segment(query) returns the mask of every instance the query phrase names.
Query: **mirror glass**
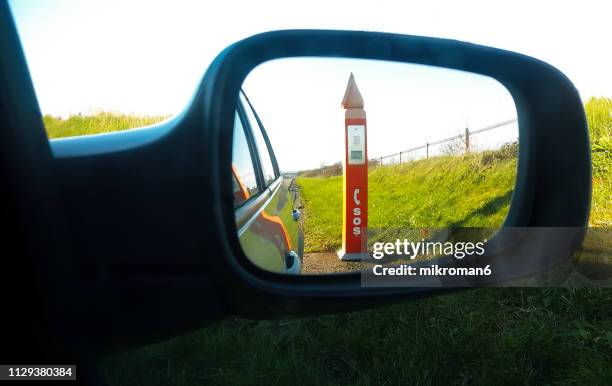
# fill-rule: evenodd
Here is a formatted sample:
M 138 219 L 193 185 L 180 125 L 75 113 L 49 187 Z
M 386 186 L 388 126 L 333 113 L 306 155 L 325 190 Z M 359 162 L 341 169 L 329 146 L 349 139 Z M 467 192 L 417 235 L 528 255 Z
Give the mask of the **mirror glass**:
M 492 78 L 470 73 L 429 66 L 359 59 L 290 58 L 263 63 L 254 69 L 244 81 L 234 121 L 232 172 L 236 221 L 241 247 L 254 264 L 266 270 L 289 274 L 322 274 L 358 270 L 380 262 L 381 257 L 409 255 L 416 260 L 450 253 L 442 247 L 425 250 L 410 242 L 433 240 L 446 242 L 455 228 L 480 229 L 471 236 L 475 245 L 463 254 L 478 250 L 477 242 L 495 233 L 506 217 L 515 183 L 518 142 L 517 114 L 513 99 L 505 87 Z

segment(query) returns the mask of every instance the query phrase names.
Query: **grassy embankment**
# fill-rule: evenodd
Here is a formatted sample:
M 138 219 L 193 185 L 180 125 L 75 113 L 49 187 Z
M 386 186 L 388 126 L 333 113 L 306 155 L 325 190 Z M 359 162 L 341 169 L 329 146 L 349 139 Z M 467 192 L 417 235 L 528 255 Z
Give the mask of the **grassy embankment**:
M 355 385 L 378 384 L 581 384 L 612 385 L 612 292 L 607 289 L 549 289 L 491 288 L 470 291 L 353 313 L 279 321 L 252 321 L 235 318 L 175 339 L 107 357 L 103 367 L 110 384 L 133 385 L 184 385 L 217 384 L 233 385 L 276 384 L 281 385 L 348 384 Z M 372 187 L 377 178 L 388 178 L 401 172 L 437 190 L 410 190 L 415 197 L 401 203 L 411 210 L 399 210 L 386 204 L 406 193 L 404 184 L 386 184 L 387 188 L 371 191 L 371 223 L 384 227 L 386 219 L 394 224 L 438 225 L 450 221 L 475 226 L 499 224 L 507 207 L 507 190 L 512 187 L 512 160 L 498 160 L 488 165 L 475 155 L 465 159 L 465 164 L 440 159 L 415 163 L 417 170 L 411 171 L 405 166 L 372 170 Z M 325 183 L 316 180 L 302 180 L 310 224 L 318 224 L 321 230 L 309 229 L 315 237 L 311 239 L 309 248 L 333 249 L 338 237 L 337 229 L 331 222 L 332 210 L 322 209 L 326 205 L 341 205 L 339 200 L 328 199 L 339 192 L 339 182 L 331 178 Z M 612 179 L 608 170 L 612 147 L 608 147 L 612 122 L 608 109 L 608 121 L 604 117 L 603 151 L 594 150 L 594 191 L 591 224 L 610 225 Z M 307 192 L 313 187 L 330 196 L 319 203 Z M 318 221 L 312 213 L 318 205 L 319 215 L 329 220 Z M 436 162 L 444 168 L 439 173 L 432 173 Z M 465 173 L 466 166 L 475 167 L 478 173 Z M 460 209 L 444 209 L 451 204 Z
M 168 118 L 165 116 L 141 116 L 130 114 L 107 112 L 99 112 L 92 115 L 75 115 L 71 116 L 66 119 L 62 119 L 48 115 L 43 116 L 43 121 L 49 138 L 56 138 L 85 135 L 96 134 L 117 131 L 146 126 L 163 121 Z
M 590 222 L 592 226 L 601 227 L 612 227 L 612 98 L 591 98 L 585 106 L 591 141 L 593 172 L 593 192 L 591 217 Z
M 407 228 L 446 227 L 450 225 L 480 227 L 495 227 L 501 224 L 507 212 L 514 184 L 516 164 L 515 147 L 510 146 L 503 150 L 471 154 L 464 156 L 444 156 L 397 165 L 377 167 L 370 170 L 368 178 L 368 228 Z M 305 252 L 337 251 L 341 245 L 342 205 L 342 176 L 329 177 L 301 177 L 297 179 L 305 208 Z

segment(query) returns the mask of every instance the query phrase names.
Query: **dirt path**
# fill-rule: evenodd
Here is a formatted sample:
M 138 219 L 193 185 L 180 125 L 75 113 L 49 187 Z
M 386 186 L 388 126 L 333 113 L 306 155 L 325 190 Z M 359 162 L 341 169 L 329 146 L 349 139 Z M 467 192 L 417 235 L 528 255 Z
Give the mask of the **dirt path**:
M 363 262 L 349 262 L 340 260 L 338 256 L 335 252 L 322 252 L 320 253 L 305 253 L 302 271 L 303 274 L 319 274 L 343 272 L 357 271 L 366 268 L 371 267 L 373 263 Z

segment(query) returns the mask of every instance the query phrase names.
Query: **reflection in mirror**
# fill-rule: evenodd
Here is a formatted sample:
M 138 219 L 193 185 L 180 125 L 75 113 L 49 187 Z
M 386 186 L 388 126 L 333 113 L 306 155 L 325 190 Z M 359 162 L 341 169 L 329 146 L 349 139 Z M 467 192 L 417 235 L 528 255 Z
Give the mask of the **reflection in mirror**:
M 490 237 L 502 224 L 507 214 L 515 182 L 518 142 L 518 131 L 515 105 L 508 91 L 494 79 L 470 73 L 420 65 L 368 60 L 316 58 L 290 58 L 264 63 L 253 70 L 243 84 L 235 119 L 232 169 L 237 227 L 242 248 L 252 262 L 264 270 L 292 274 L 321 274 L 363 269 L 383 261 L 392 261 L 402 250 L 413 261 L 449 253 L 442 248 L 426 251 L 411 247 L 410 242 L 427 241 L 447 242 L 458 238 L 453 229 L 471 227 L 480 229 L 462 241 L 478 242 Z

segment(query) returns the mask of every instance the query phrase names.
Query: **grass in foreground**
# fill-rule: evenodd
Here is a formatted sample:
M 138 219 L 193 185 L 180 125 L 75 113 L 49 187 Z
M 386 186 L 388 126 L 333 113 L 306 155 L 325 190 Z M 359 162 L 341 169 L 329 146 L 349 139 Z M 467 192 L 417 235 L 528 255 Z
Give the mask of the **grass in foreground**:
M 474 290 L 366 311 L 293 320 L 255 321 L 233 319 L 181 337 L 107 358 L 104 367 L 110 384 L 125 385 L 372 385 L 520 384 L 612 385 L 612 291 L 601 289 L 545 289 L 491 288 Z

